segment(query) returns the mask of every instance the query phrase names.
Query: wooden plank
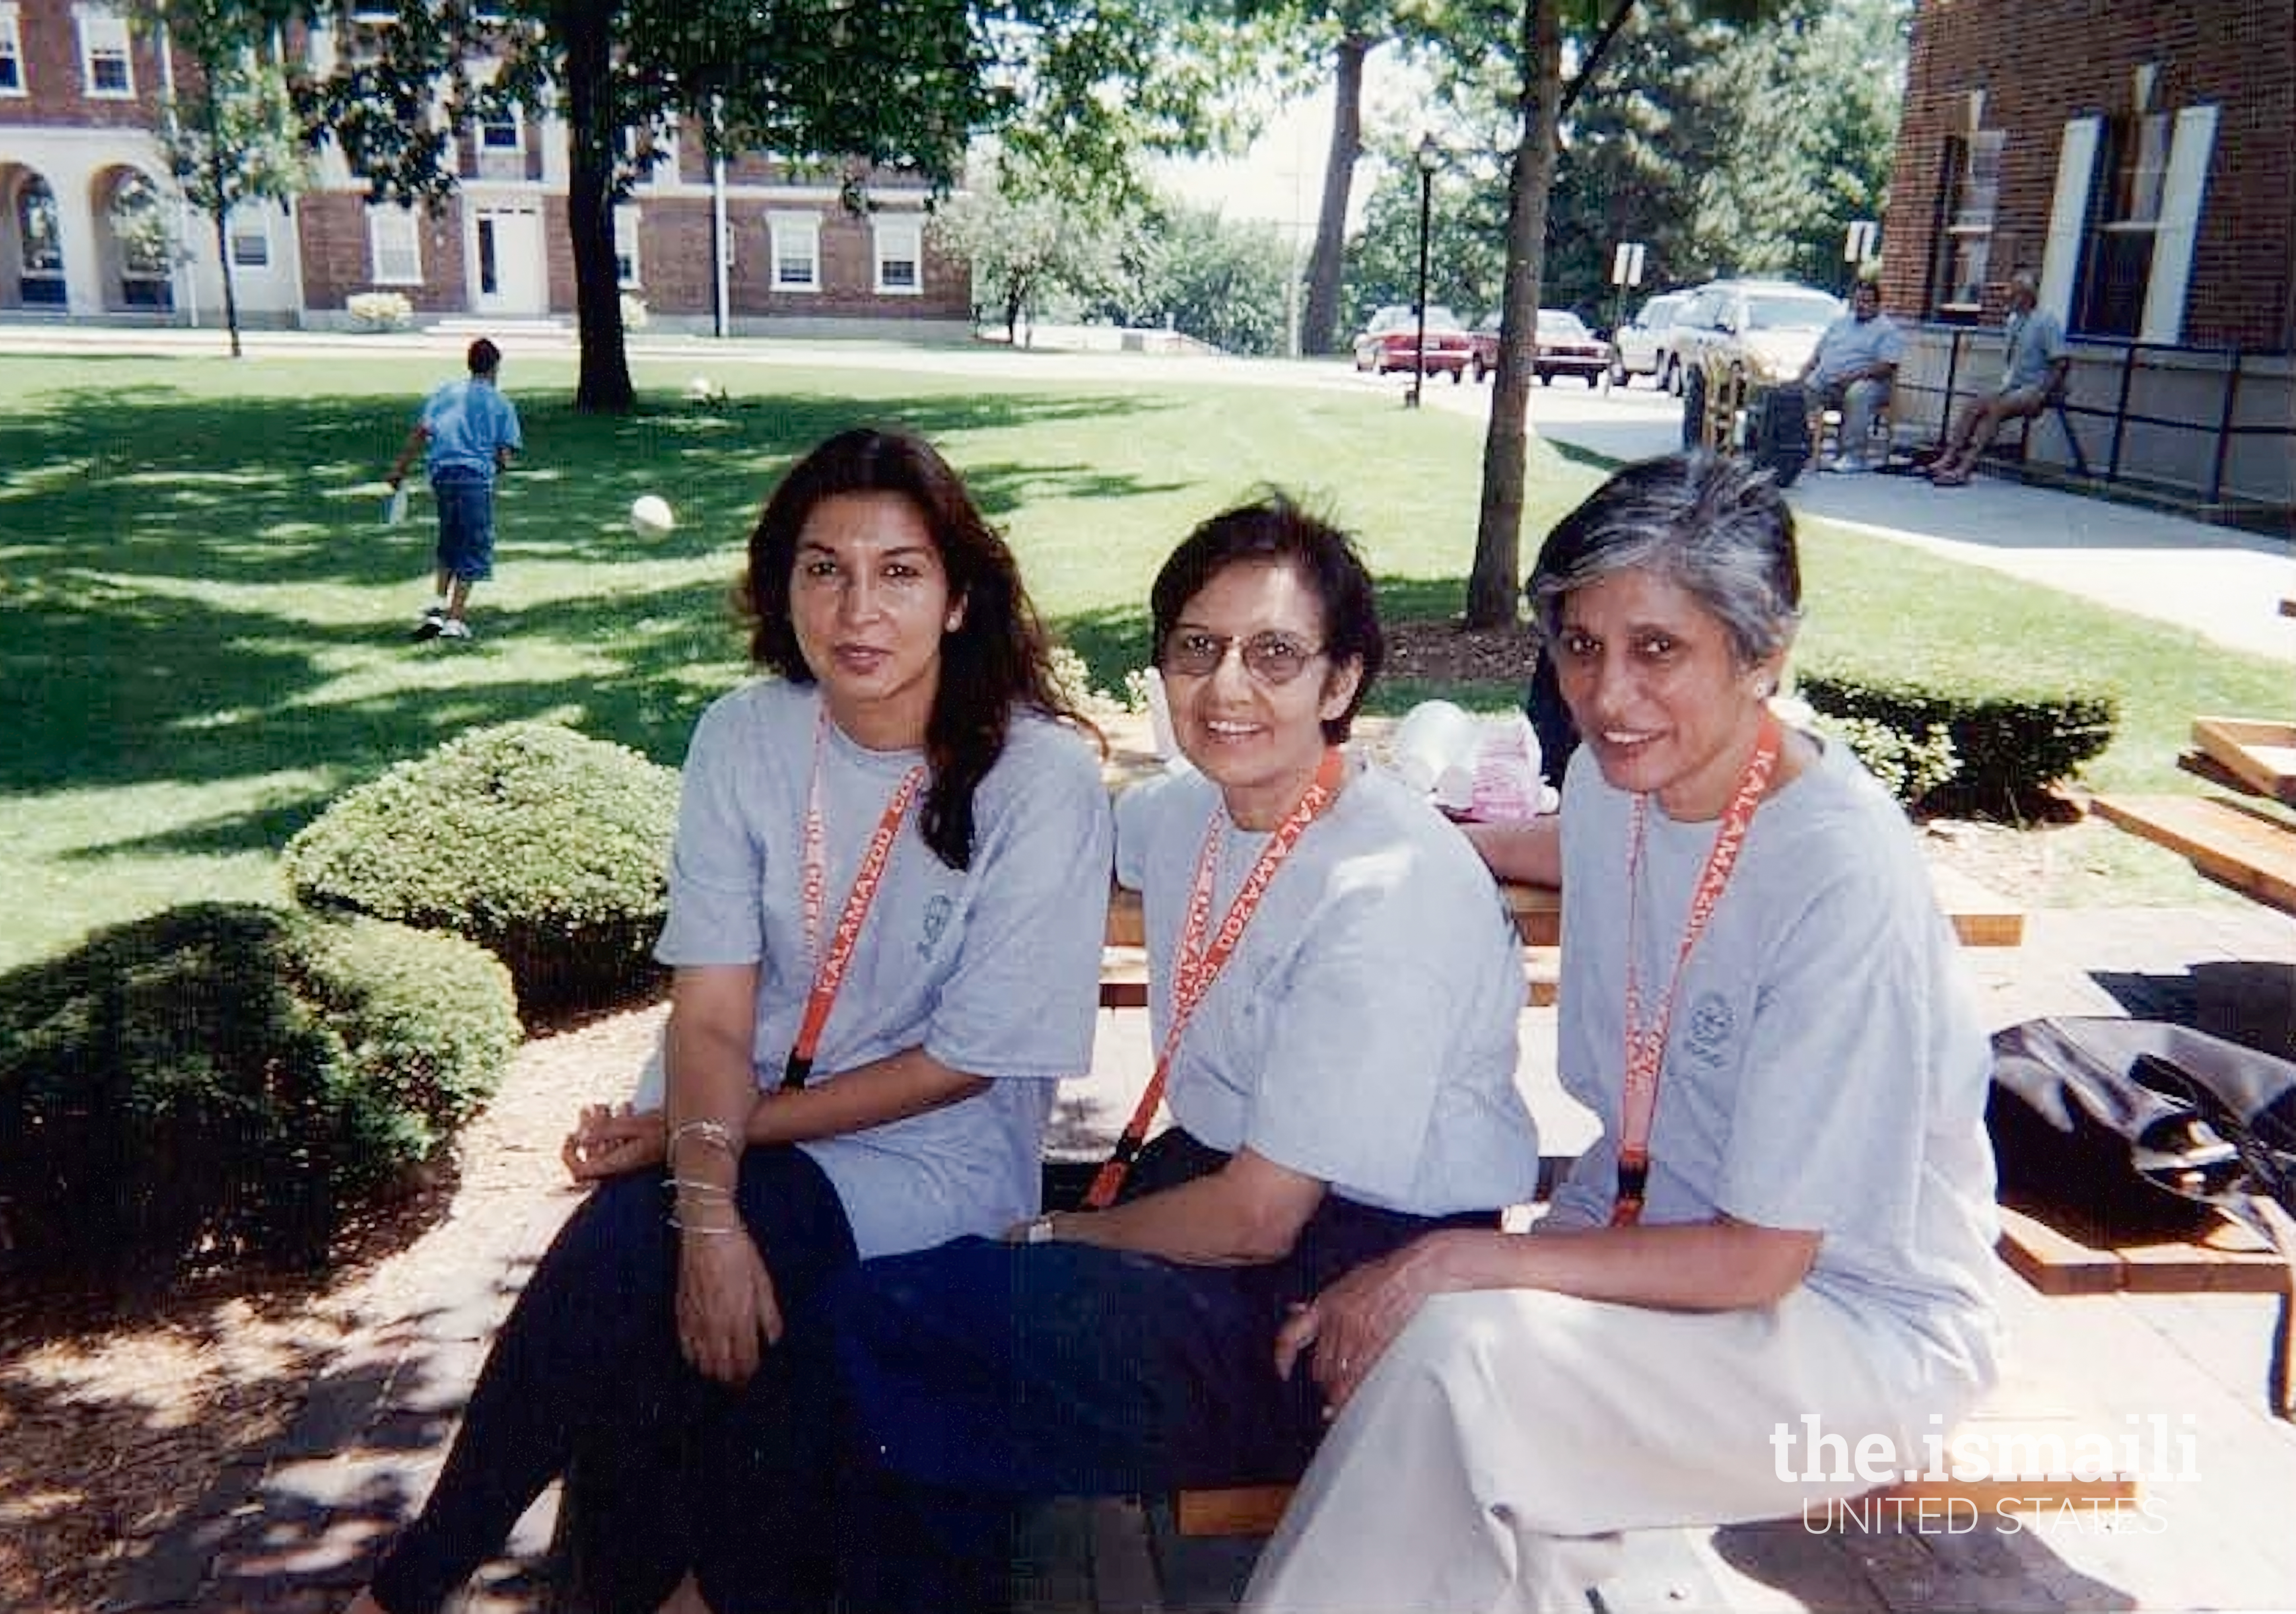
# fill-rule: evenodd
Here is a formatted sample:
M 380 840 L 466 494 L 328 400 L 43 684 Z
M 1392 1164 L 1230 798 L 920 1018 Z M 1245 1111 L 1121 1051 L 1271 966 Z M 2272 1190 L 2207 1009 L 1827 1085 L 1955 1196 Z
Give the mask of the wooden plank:
M 2101 815 L 2128 831 L 2177 851 L 2208 876 L 2284 911 L 2296 913 L 2296 829 L 2262 812 L 2214 797 L 2098 796 L 2093 805 Z
M 2284 597 L 2279 603 L 2279 613 L 2285 617 L 2296 618 L 2296 597 Z
M 2296 723 L 2229 717 L 2196 717 L 2192 723 L 2192 738 L 2200 750 L 2256 792 L 2288 804 L 2296 804 Z
M 1177 1492 L 1173 1502 L 1176 1529 L 1180 1536 L 1260 1536 L 1272 1533 L 1293 1489 L 1288 1485 L 1262 1486 L 1185 1489 Z
M 2252 1236 L 2228 1222 L 2202 1241 L 2107 1247 L 2094 1246 L 2028 1213 L 2005 1205 L 1998 1208 L 2002 1231 L 1997 1249 L 2003 1261 L 2036 1290 L 2046 1295 L 2127 1293 L 2279 1293 L 2291 1282 L 2289 1265 Z
M 1931 863 L 1931 881 L 1939 905 L 1964 946 L 1980 947 L 2016 947 L 2022 944 L 2026 914 L 2022 906 L 1990 890 L 1975 878 L 1949 864 L 1932 859 Z

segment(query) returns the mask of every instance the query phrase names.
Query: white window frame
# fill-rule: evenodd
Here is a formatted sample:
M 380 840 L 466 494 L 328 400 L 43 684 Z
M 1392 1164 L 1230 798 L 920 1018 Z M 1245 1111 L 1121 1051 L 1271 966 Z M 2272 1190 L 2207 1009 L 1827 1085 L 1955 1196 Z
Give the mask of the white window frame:
M 823 289 L 820 241 L 821 219 L 818 214 L 777 211 L 767 215 L 770 274 L 769 290 L 773 293 L 816 293 Z M 803 279 L 786 279 L 784 272 L 797 266 L 801 260 L 807 274 Z M 805 247 L 802 254 L 794 250 L 801 242 Z
M 135 72 L 130 36 L 127 18 L 107 7 L 83 5 L 75 7 L 84 95 L 86 99 L 132 100 L 135 95 Z M 111 61 L 116 58 L 124 84 L 119 87 L 103 87 L 97 81 L 97 61 Z
M 641 290 L 643 286 L 640 250 L 640 209 L 632 204 L 616 204 L 612 211 L 612 237 L 618 273 L 618 288 L 624 290 Z
M 271 230 L 267 209 L 261 202 L 250 202 L 232 209 L 226 220 L 226 240 L 234 269 L 268 270 L 272 266 Z M 250 257 L 242 248 L 251 244 L 256 250 Z
M 647 129 L 629 128 L 622 131 L 620 150 L 623 162 L 632 171 L 635 184 L 658 189 L 674 186 L 680 183 L 678 130 L 676 120 L 670 118 Z M 638 166 L 640 151 L 650 144 L 658 160 L 641 172 Z
M 515 153 L 522 158 L 526 148 L 523 117 L 514 111 L 501 119 L 480 117 L 474 119 L 478 149 L 482 152 Z M 506 143 L 491 138 L 496 130 L 508 129 L 510 137 Z
M 922 295 L 924 274 L 922 217 L 914 215 L 890 216 L 880 214 L 872 218 L 873 263 L 873 283 L 876 294 L 898 297 L 914 297 Z M 912 274 L 906 284 L 889 283 L 886 274 L 888 263 L 908 263 Z
M 7 69 L 9 78 L 0 80 L 0 97 L 22 97 L 29 94 L 27 70 L 22 44 L 19 5 L 15 0 L 5 0 L 0 5 L 0 63 Z
M 385 203 L 367 207 L 371 283 L 377 286 L 417 285 L 423 284 L 420 220 L 411 209 Z M 404 260 L 402 266 L 393 268 L 393 258 Z M 403 239 L 390 239 L 403 232 Z

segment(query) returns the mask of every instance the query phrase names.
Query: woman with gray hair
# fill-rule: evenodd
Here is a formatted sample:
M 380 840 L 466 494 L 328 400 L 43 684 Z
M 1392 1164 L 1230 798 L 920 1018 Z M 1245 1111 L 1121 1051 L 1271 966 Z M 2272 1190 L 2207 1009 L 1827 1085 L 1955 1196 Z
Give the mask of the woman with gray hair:
M 1549 535 L 1529 589 L 1582 742 L 1564 782 L 1559 1062 L 1563 1086 L 1597 1115 L 1602 1130 L 1529 1233 L 1436 1232 L 1329 1286 L 1292 1320 L 1278 1344 L 1279 1368 L 1308 1363 L 1338 1416 L 1254 1577 L 1244 1607 L 1258 1611 L 1582 1610 L 1628 1529 L 1780 1517 L 1943 1463 L 1946 1435 L 1995 1377 L 1993 1169 L 1982 1119 L 1990 1056 L 1903 814 L 1841 745 L 1784 726 L 1771 709 L 1801 611 L 1792 517 L 1766 474 L 1703 455 L 1670 456 L 1623 469 Z

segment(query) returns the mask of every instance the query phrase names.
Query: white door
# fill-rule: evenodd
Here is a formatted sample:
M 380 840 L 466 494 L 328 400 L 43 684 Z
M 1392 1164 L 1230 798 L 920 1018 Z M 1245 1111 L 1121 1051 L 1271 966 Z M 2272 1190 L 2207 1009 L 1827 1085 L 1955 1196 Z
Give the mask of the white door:
M 540 315 L 548 310 L 541 214 L 538 209 L 491 208 L 476 210 L 472 259 L 474 269 L 473 309 L 483 314 L 513 316 Z

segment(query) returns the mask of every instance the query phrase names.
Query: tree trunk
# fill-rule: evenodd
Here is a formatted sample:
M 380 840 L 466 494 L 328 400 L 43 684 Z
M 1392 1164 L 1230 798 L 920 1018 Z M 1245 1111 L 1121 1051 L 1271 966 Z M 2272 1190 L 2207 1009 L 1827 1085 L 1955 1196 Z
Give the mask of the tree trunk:
M 1524 0 L 1521 43 L 1525 80 L 1521 92 L 1522 133 L 1510 176 L 1501 340 L 1486 438 L 1478 531 L 1467 591 L 1465 626 L 1487 629 L 1515 622 L 1521 577 L 1521 542 L 1527 443 L 1526 418 L 1537 313 L 1540 297 L 1548 195 L 1554 177 L 1560 75 L 1557 0 Z
M 234 360 L 243 356 L 235 292 L 235 283 L 228 233 L 226 176 L 221 144 L 219 91 L 215 72 L 202 62 L 209 133 L 209 193 L 217 247 L 230 354 Z
M 1346 224 L 1355 166 L 1361 154 L 1361 106 L 1365 60 L 1378 40 L 1369 36 L 1349 35 L 1341 41 L 1335 57 L 1333 119 L 1300 329 L 1301 352 L 1321 355 L 1335 351 Z
M 611 90 L 612 0 L 566 0 L 560 9 L 559 37 L 562 43 L 570 152 L 568 198 L 569 232 L 575 277 L 579 355 L 576 409 L 587 413 L 627 414 L 635 403 L 622 324 L 613 241 L 611 179 L 615 135 Z

